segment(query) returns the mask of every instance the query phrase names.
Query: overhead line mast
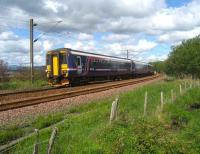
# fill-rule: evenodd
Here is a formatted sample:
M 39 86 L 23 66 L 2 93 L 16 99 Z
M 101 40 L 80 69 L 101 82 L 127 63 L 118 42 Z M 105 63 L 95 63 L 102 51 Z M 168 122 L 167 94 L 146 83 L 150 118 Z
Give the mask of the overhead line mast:
M 30 19 L 30 72 L 31 82 L 33 85 L 34 79 L 34 44 L 33 46 L 34 42 L 37 42 L 42 36 L 46 34 L 46 32 L 42 33 L 38 38 L 34 39 L 34 26 L 38 26 L 36 25 L 38 24 L 34 23 L 33 19 Z M 61 20 L 57 21 L 55 24 L 55 26 L 49 28 L 48 30 L 50 30 L 58 24 L 62 22 Z
M 34 35 L 33 34 L 33 30 L 34 26 L 38 26 L 37 25 L 36 23 L 35 25 L 33 19 L 30 19 L 30 72 L 31 82 L 33 85 L 34 77 L 34 56 L 33 52 L 34 50 L 33 43 L 33 39 Z

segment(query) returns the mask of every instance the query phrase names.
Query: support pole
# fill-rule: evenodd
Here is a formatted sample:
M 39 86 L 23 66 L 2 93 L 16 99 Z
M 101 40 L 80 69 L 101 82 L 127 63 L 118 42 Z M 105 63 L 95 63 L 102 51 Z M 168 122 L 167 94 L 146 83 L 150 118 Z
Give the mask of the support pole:
M 164 103 L 163 96 L 163 92 L 161 90 L 161 113 L 163 111 Z
M 48 145 L 47 154 L 51 154 L 52 153 L 52 149 L 54 142 L 58 129 L 55 127 L 52 132 L 51 137 L 50 137 Z
M 116 98 L 115 101 L 113 101 L 111 109 L 110 118 L 110 123 L 111 125 L 112 121 L 116 119 L 117 115 L 118 101 L 120 99 Z
M 174 93 L 172 88 L 171 90 L 171 101 L 173 104 L 174 100 Z
M 33 25 L 34 27 L 33 23 L 33 19 L 30 19 L 30 73 L 31 81 L 32 85 L 33 83 L 34 78 L 33 80 L 34 73 L 33 66 L 34 68 L 33 57 Z
M 35 128 L 36 138 L 34 146 L 33 154 L 38 154 L 38 150 L 39 136 L 39 131 L 40 130 L 36 129 Z
M 182 95 L 182 85 L 180 83 L 179 87 L 180 91 L 180 95 Z
M 129 56 L 128 50 L 127 51 L 127 60 Z
M 185 82 L 185 91 L 187 91 L 187 84 L 185 80 L 184 84 Z
M 144 105 L 144 111 L 143 115 L 146 116 L 147 115 L 146 111 L 147 113 L 146 109 L 147 111 L 147 100 L 148 94 L 146 90 L 145 94 Z

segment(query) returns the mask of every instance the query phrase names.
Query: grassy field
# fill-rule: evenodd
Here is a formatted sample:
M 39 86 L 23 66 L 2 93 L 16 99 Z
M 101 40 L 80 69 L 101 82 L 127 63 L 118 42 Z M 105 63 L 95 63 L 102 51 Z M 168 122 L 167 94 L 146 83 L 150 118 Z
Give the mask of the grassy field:
M 200 98 L 200 88 L 193 88 L 188 90 L 180 97 L 179 90 L 180 81 L 167 81 L 149 85 L 148 85 L 120 95 L 119 100 L 118 117 L 111 125 L 109 122 L 110 110 L 112 101 L 116 98 L 111 98 L 76 107 L 71 108 L 58 113 L 53 113 L 50 115 L 40 116 L 27 123 L 22 126 L 18 125 L 13 127 L 10 126 L 0 133 L 1 143 L 5 143 L 9 137 L 9 139 L 15 138 L 17 134 L 21 136 L 31 132 L 36 128 L 40 128 L 39 143 L 39 153 L 46 153 L 47 145 L 51 134 L 52 128 L 42 129 L 62 120 L 64 122 L 56 124 L 58 131 L 52 153 L 135 153 L 200 153 L 200 123 L 199 119 L 200 115 L 200 110 L 198 110 L 198 105 Z M 33 136 L 21 142 L 11 149 L 11 153 L 32 153 L 35 136 Z M 161 113 L 157 110 L 160 105 L 160 92 L 164 91 L 164 101 L 165 103 L 163 112 Z M 147 116 L 143 116 L 144 95 L 146 90 L 148 94 Z M 172 104 L 171 99 L 171 89 L 173 89 L 177 99 Z
M 44 87 L 48 86 L 48 84 L 46 80 L 35 80 L 35 81 L 32 85 L 30 81 L 31 80 L 10 80 L 9 82 L 1 83 L 0 84 L 0 90 L 18 90 L 29 89 L 33 89 L 37 88 Z

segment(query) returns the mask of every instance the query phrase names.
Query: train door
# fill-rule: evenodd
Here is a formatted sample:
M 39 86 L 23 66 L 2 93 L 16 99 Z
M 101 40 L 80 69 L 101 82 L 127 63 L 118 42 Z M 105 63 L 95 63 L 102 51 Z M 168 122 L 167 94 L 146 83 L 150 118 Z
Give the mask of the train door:
M 82 64 L 81 57 L 79 56 L 77 56 L 77 73 L 80 74 L 82 73 Z
M 59 72 L 59 65 L 58 56 L 57 55 L 53 55 L 53 76 L 58 76 Z

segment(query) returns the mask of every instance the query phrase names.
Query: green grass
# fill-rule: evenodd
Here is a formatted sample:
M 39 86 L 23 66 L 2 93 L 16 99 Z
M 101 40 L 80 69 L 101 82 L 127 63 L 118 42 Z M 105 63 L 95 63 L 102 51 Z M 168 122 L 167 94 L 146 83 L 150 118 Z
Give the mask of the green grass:
M 35 81 L 32 85 L 31 82 L 28 80 L 10 80 L 9 82 L 1 83 L 0 84 L 0 90 L 12 90 L 27 89 L 31 89 L 43 87 L 48 86 L 48 84 L 46 80 L 35 80 Z
M 26 135 L 34 131 L 35 128 L 40 129 L 45 128 L 62 120 L 63 120 L 64 117 L 63 113 L 58 113 L 54 114 L 50 114 L 43 116 L 45 115 L 40 115 L 33 119 L 29 119 L 28 122 L 21 124 L 21 125 L 17 123 L 13 124 L 15 123 L 9 125 L 3 126 L 0 127 L 0 145 L 5 144 L 10 141 Z
M 101 100 L 88 104 L 74 107 L 68 110 L 58 113 L 39 117 L 29 124 L 31 128 L 43 128 L 59 121 L 65 118 L 64 122 L 57 125 L 58 129 L 58 132 L 53 149 L 53 153 L 133 153 L 200 153 L 200 123 L 199 119 L 200 115 L 200 110 L 197 109 L 191 110 L 189 105 L 195 103 L 200 103 L 200 88 L 194 88 L 188 91 L 183 96 L 179 96 L 174 103 L 170 103 L 170 90 L 173 89 L 178 97 L 179 86 L 180 81 L 168 81 L 144 86 L 135 90 L 120 95 L 119 100 L 119 108 L 117 120 L 111 124 L 109 124 L 110 109 L 114 97 L 107 99 Z M 19 143 L 11 153 L 30 153 L 33 151 L 33 147 L 35 136 L 33 136 Z M 40 131 L 40 142 L 39 149 L 40 153 L 46 153 L 47 144 L 51 134 L 52 128 L 48 128 Z M 156 109 L 160 102 L 160 91 L 164 92 L 165 104 L 163 113 L 159 114 L 156 114 Z M 148 91 L 148 97 L 147 116 L 143 117 L 143 107 L 145 91 Z

